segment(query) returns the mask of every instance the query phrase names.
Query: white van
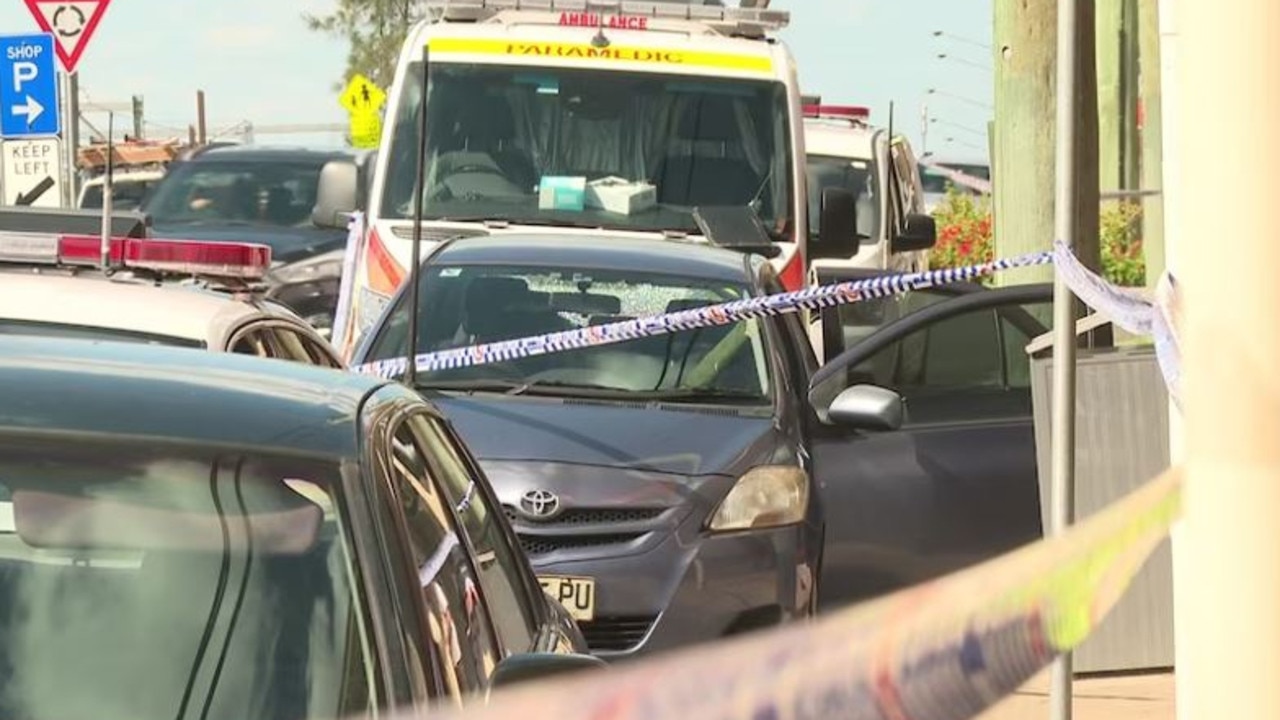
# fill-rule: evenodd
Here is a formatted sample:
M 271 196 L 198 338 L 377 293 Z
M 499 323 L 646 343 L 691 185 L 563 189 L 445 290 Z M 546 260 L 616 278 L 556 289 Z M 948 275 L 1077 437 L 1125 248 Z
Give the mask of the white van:
M 925 196 L 916 159 L 909 142 L 902 136 L 889 137 L 888 130 L 868 124 L 869 111 L 864 107 L 815 105 L 805 105 L 806 175 L 810 208 L 810 238 L 816 237 L 821 230 L 817 203 L 830 188 L 843 189 L 855 195 L 855 225 L 859 241 L 855 254 L 828 252 L 828 246 L 812 245 L 810 252 L 811 265 L 847 265 L 853 267 L 910 272 L 928 268 L 928 250 L 936 244 L 936 228 L 925 207 Z

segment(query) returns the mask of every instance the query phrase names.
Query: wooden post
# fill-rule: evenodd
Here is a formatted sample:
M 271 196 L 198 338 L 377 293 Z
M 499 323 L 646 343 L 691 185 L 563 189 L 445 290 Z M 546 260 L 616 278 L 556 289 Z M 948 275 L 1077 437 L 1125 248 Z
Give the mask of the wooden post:
M 1054 124 L 1055 120 L 1054 77 L 1056 42 L 1056 0 L 1021 2 L 1017 0 L 994 0 L 994 121 L 992 169 L 993 179 L 994 244 L 997 257 L 1009 257 L 1050 247 L 1054 230 Z M 1002 272 L 995 281 L 1002 285 L 1052 281 L 1053 271 L 1049 265 Z
M 202 146 L 206 144 L 207 140 L 206 110 L 205 103 L 205 95 L 202 89 L 197 92 L 197 137 L 198 143 Z
M 1139 0 L 1138 17 L 1140 94 L 1143 110 L 1142 126 L 1140 131 L 1141 149 L 1141 187 L 1146 190 L 1163 188 L 1163 120 L 1161 83 L 1160 29 L 1159 25 L 1158 0 Z M 1152 289 L 1165 268 L 1166 253 L 1163 216 L 1165 199 L 1163 194 L 1143 198 L 1142 233 L 1147 286 Z
M 1099 177 L 1100 187 L 1107 190 L 1113 190 L 1121 187 L 1123 107 L 1122 92 L 1122 33 L 1124 0 L 1102 0 L 1089 3 L 1096 6 L 1096 65 L 1098 90 L 1097 95 L 1099 138 Z
M 1280 180 L 1263 159 L 1280 157 L 1280 104 L 1274 71 L 1280 64 L 1280 45 L 1273 36 L 1280 25 L 1280 4 L 1272 0 L 1246 0 L 1226 5 L 1195 0 L 1176 2 L 1178 33 L 1176 76 L 1164 76 L 1177 95 L 1178 197 L 1193 201 L 1168 204 L 1169 223 L 1188 239 L 1178 249 L 1184 317 L 1184 378 L 1186 439 L 1185 544 L 1191 573 L 1190 610 L 1194 617 L 1185 627 L 1194 673 L 1189 717 L 1198 720 L 1280 718 L 1280 683 L 1275 682 L 1280 660 L 1280 481 L 1280 384 L 1273 366 L 1280 353 L 1280 325 L 1275 321 L 1280 295 L 1274 272 L 1280 267 L 1280 244 L 1275 242 L 1274 204 L 1280 193 Z M 1221 142 L 1206 142 L 1203 131 L 1208 127 Z
M 1121 145 L 1119 178 L 1120 188 L 1137 190 L 1140 186 L 1140 145 L 1137 114 L 1140 94 L 1139 61 L 1139 0 L 1123 0 L 1121 35 Z

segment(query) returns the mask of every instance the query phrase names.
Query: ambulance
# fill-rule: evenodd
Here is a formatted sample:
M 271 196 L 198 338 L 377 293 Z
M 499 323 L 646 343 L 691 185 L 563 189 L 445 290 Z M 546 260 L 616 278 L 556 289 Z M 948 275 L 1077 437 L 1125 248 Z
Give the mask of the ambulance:
M 768 248 L 784 286 L 797 289 L 805 284 L 809 205 L 804 172 L 804 144 L 796 66 L 789 49 L 774 36 L 789 22 L 789 14 L 744 0 L 744 8 L 655 1 L 537 0 L 428 0 L 426 18 L 409 33 L 389 92 L 381 144 L 369 168 L 323 173 L 315 219 L 336 224 L 353 208 L 365 213 L 362 233 L 348 257 L 344 313 L 336 322 L 334 338 L 348 356 L 406 277 L 411 261 L 420 118 L 425 109 L 422 255 L 447 238 L 514 232 L 583 233 L 604 237 L 646 236 L 705 243 L 707 233 L 694 208 L 750 207 L 772 245 Z M 852 227 L 853 197 L 834 194 L 825 208 L 833 228 Z M 430 83 L 423 99 L 424 63 Z

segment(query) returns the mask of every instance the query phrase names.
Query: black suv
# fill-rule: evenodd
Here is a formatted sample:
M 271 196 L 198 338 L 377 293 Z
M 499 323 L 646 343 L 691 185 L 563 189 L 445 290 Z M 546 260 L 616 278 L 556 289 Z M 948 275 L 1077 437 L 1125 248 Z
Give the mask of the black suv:
M 145 196 L 140 209 L 151 217 L 155 236 L 199 240 L 219 240 L 260 243 L 271 247 L 274 269 L 268 279 L 274 296 L 323 332 L 331 326 L 347 231 L 319 226 L 312 220 L 321 172 L 331 160 L 351 160 L 354 156 L 348 151 L 238 145 L 213 145 L 195 150 L 171 164 L 165 177 Z

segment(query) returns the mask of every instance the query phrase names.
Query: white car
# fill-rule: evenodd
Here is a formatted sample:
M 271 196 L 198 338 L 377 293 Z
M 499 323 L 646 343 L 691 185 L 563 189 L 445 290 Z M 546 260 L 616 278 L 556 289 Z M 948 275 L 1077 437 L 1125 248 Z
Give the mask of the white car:
M 869 125 L 867 108 L 846 106 L 805 105 L 804 122 L 809 209 L 810 255 L 812 265 L 847 265 L 851 267 L 909 272 L 927 269 L 927 252 L 936 242 L 936 227 L 926 212 L 924 194 L 917 163 L 908 141 L 902 135 L 890 138 L 887 130 Z M 861 240 L 851 257 L 843 244 L 835 252 L 825 251 L 818 239 L 821 227 L 822 204 L 830 190 L 854 195 L 856 232 Z
M 111 239 L 110 260 L 104 269 L 101 260 L 101 241 L 94 236 L 0 231 L 0 335 L 39 335 L 163 344 L 292 360 L 327 367 L 344 367 L 333 348 L 308 324 L 283 305 L 266 300 L 253 284 L 265 274 L 270 263 L 270 250 L 264 246 L 221 242 L 199 242 L 116 237 Z
M 112 202 L 114 210 L 130 210 L 138 208 L 149 190 L 165 176 L 165 170 L 126 170 L 113 173 L 112 182 Z M 103 198 L 105 183 L 105 176 L 100 175 L 84 181 L 76 207 L 83 209 L 101 209 L 103 205 Z

